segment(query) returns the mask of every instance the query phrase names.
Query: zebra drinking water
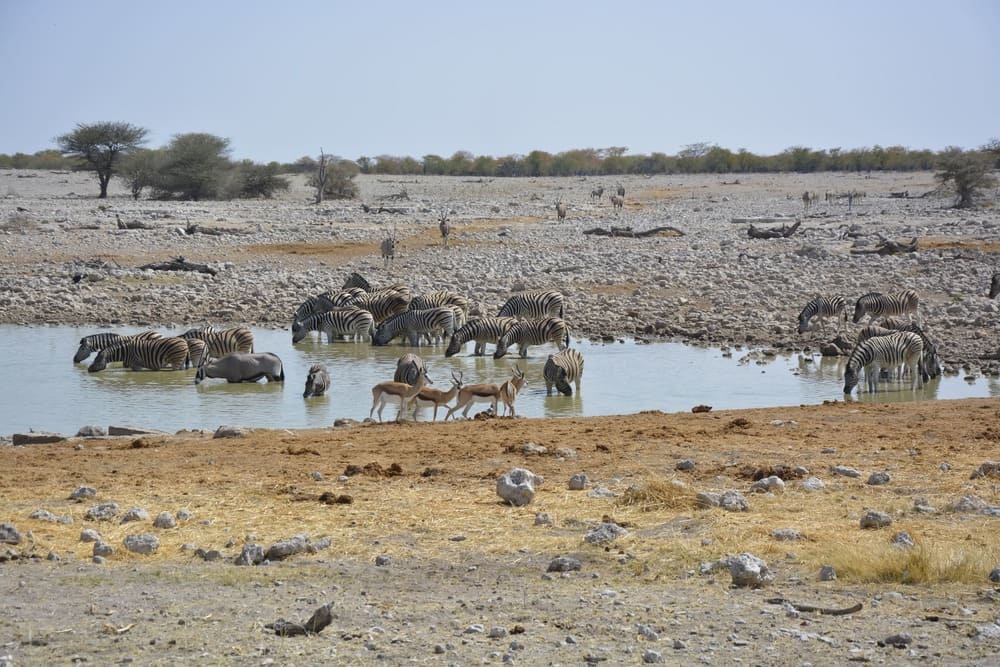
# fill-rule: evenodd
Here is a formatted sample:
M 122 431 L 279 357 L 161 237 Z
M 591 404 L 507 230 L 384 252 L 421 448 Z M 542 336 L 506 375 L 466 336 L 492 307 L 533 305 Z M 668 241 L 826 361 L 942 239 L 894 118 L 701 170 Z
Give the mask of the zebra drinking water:
M 375 329 L 374 319 L 369 311 L 354 307 L 332 310 L 310 316 L 294 322 L 292 328 L 292 344 L 302 341 L 312 331 L 320 331 L 321 337 L 325 334 L 328 342 L 333 342 L 342 336 L 347 336 L 351 340 L 368 340 L 374 335 Z
M 125 335 L 109 332 L 88 335 L 81 338 L 78 349 L 73 358 L 74 363 L 82 362 L 92 354 L 101 350 L 115 343 L 128 339 L 149 339 L 163 337 L 157 332 L 150 330 L 138 334 L 130 335 Z
M 188 357 L 189 351 L 187 340 L 177 337 L 162 338 L 128 339 L 120 341 L 102 349 L 87 370 L 92 373 L 104 370 L 110 362 L 121 361 L 124 366 L 135 371 L 146 369 L 153 370 L 183 370 Z
M 187 331 L 181 337 L 185 338 L 194 337 L 205 341 L 207 348 L 207 353 L 210 357 L 219 358 L 231 352 L 253 352 L 254 337 L 251 331 L 244 327 L 235 327 L 217 332 L 211 327 Z
M 459 328 L 452 337 L 445 352 L 445 357 L 450 357 L 458 353 L 469 340 L 475 340 L 474 355 L 482 357 L 485 353 L 485 347 L 487 343 L 496 344 L 501 337 L 518 321 L 514 318 L 510 317 L 485 317 L 471 320 Z
M 918 297 L 915 291 L 908 289 L 892 294 L 884 294 L 877 292 L 870 292 L 859 297 L 856 303 L 853 319 L 853 323 L 858 323 L 866 313 L 870 316 L 869 323 L 881 317 L 894 317 L 918 313 Z
M 537 290 L 521 292 L 510 297 L 499 310 L 497 317 L 514 317 L 518 319 L 536 320 L 551 316 L 563 318 L 564 314 L 564 297 L 558 290 Z
M 546 385 L 547 395 L 552 395 L 553 385 L 560 393 L 571 397 L 573 390 L 569 383 L 574 382 L 579 393 L 584 364 L 584 357 L 578 350 L 567 348 L 553 355 L 549 355 L 543 370 L 543 377 Z
M 568 326 L 562 318 L 550 317 L 540 320 L 534 321 L 521 321 L 516 323 L 498 340 L 494 354 L 494 359 L 499 359 L 505 356 L 508 348 L 515 343 L 519 344 L 519 353 L 522 358 L 526 358 L 529 345 L 538 345 L 550 342 L 554 343 L 561 349 L 569 346 Z
M 850 394 L 858 382 L 860 370 L 864 369 L 869 393 L 877 392 L 881 368 L 894 369 L 904 364 L 911 374 L 911 389 L 922 385 L 924 374 L 922 363 L 923 346 L 920 337 L 916 333 L 899 331 L 889 335 L 870 338 L 858 344 L 849 356 L 844 377 L 844 394 Z
M 808 330 L 809 321 L 814 317 L 818 319 L 821 329 L 825 331 L 825 319 L 829 317 L 837 318 L 839 332 L 841 325 L 841 320 L 845 323 L 847 319 L 846 308 L 846 300 L 840 295 L 831 297 L 819 296 L 808 302 L 798 316 L 798 333 L 801 334 Z
M 372 340 L 372 345 L 376 346 L 389 344 L 393 339 L 404 334 L 408 339 L 411 346 L 418 346 L 422 335 L 443 330 L 446 337 L 450 337 L 455 331 L 455 314 L 451 307 L 442 307 L 422 310 L 409 310 L 399 313 L 387 319 L 379 325 Z

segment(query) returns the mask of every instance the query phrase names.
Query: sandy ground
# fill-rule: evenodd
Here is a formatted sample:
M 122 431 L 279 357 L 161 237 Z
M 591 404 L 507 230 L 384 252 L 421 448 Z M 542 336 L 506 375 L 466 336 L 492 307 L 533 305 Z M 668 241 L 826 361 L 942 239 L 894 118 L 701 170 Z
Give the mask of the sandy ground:
M 1000 505 L 997 476 L 969 479 L 973 470 L 1000 452 L 1000 403 L 995 398 L 887 405 L 849 403 L 698 414 L 645 413 L 607 418 L 376 424 L 308 431 L 256 431 L 239 438 L 213 439 L 210 433 L 111 438 L 1 450 L 0 519 L 16 524 L 23 536 L 16 559 L 0 564 L 0 659 L 14 665 L 129 662 L 140 664 L 463 664 L 508 661 L 524 664 L 636 663 L 661 660 L 671 664 L 840 664 L 855 662 L 997 665 L 1000 638 L 987 634 L 1000 613 L 1000 592 L 986 577 L 1000 562 L 997 517 L 950 509 L 963 495 Z M 726 570 L 701 573 L 700 565 L 745 550 L 766 560 L 776 580 L 760 589 L 733 588 Z M 233 565 L 246 542 L 268 546 L 299 533 L 330 548 L 255 567 Z M 193 515 L 175 528 L 84 519 L 87 509 L 108 501 L 158 514 L 186 509 Z M 519 465 L 545 477 L 530 505 L 518 508 L 503 504 L 495 492 L 495 478 Z M 333 624 L 315 637 L 278 638 L 264 626 L 282 618 L 301 622 L 328 601 L 333 603 Z M 731 490 L 744 492 L 750 503 L 745 513 L 695 507 L 695 492 Z M 92 544 L 79 541 L 83 528 L 95 529 L 116 551 L 105 564 L 91 564 Z M 160 550 L 146 557 L 127 552 L 122 539 L 137 532 L 157 535 Z M 591 545 L 584 536 L 601 521 L 614 521 L 628 532 L 611 543 Z M 785 476 L 785 492 L 750 493 L 753 478 L 773 470 Z M 861 530 L 858 522 L 868 508 L 887 512 L 894 524 L 881 530 Z M 856 613 L 834 616 L 772 603 L 775 598 L 834 610 L 863 605 Z M 582 568 L 565 574 L 545 572 L 558 555 L 578 558 Z M 27 518 L 38 508 L 73 520 L 72 525 Z M 907 531 L 917 546 L 909 551 L 889 544 L 899 531 Z M 777 541 L 770 532 L 785 527 L 801 531 L 800 541 Z M 80 484 L 94 487 L 97 496 L 78 502 L 67 498 Z M 819 477 L 826 488 L 812 493 L 799 487 L 803 476 Z M 587 490 L 568 490 L 568 480 L 579 472 L 589 477 Z M 833 465 L 853 466 L 862 476 L 852 479 L 831 473 Z M 838 580 L 819 582 L 820 566 L 834 565 Z M 206 563 L 194 550 L 220 550 L 221 560 Z M 889 484 L 869 485 L 871 472 L 888 472 Z M 526 453 L 528 442 L 547 448 L 543 453 Z M 675 469 L 686 458 L 695 463 L 690 472 Z M 549 514 L 551 524 L 536 524 L 537 513 Z M 900 647 L 883 644 L 895 634 Z

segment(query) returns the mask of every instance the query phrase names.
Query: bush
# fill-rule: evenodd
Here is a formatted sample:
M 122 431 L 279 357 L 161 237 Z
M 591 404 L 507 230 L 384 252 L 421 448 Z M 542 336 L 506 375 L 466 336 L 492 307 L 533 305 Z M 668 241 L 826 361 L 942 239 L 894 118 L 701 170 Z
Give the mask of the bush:
M 333 158 L 326 166 L 326 185 L 324 189 L 324 198 L 341 199 L 354 199 L 358 197 L 359 189 L 354 179 L 360 171 L 358 165 L 352 161 Z M 314 171 L 309 180 L 309 185 L 314 188 L 318 188 L 318 172 Z
M 956 197 L 955 208 L 969 208 L 975 205 L 975 200 L 983 195 L 981 191 L 996 184 L 996 179 L 991 173 L 993 162 L 993 156 L 983 152 L 965 152 L 957 148 L 946 149 L 939 159 L 939 172 L 934 176 L 943 186 L 953 188 Z
M 182 199 L 196 200 L 217 198 L 224 193 L 224 187 L 231 171 L 231 163 L 228 157 L 230 140 L 201 132 L 180 135 L 175 135 L 163 152 L 163 163 L 158 171 L 154 188 L 156 196 L 163 198 L 176 197 Z
M 234 197 L 243 198 L 271 198 L 277 191 L 287 191 L 290 185 L 288 180 L 278 175 L 280 170 L 280 164 L 273 162 L 267 165 L 260 165 L 249 160 L 245 160 L 236 165 L 231 183 L 232 191 L 227 193 Z

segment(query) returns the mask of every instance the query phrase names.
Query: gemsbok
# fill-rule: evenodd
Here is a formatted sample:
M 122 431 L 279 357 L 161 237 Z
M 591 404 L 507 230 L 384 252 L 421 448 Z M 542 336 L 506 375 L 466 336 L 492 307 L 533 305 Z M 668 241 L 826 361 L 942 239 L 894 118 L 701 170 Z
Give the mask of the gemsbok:
M 451 376 L 452 387 L 449 390 L 445 391 L 426 386 L 420 389 L 414 400 L 414 409 L 413 418 L 416 422 L 416 414 L 419 407 L 429 407 L 433 406 L 434 410 L 432 421 L 436 421 L 438 410 L 442 406 L 446 407 L 449 402 L 456 397 L 463 385 L 461 371 L 457 377 L 453 372 Z
M 415 383 L 411 385 L 403 382 L 388 381 L 377 384 L 372 388 L 373 402 L 370 412 L 369 419 L 374 414 L 377 406 L 379 422 L 382 422 L 382 411 L 388 401 L 392 399 L 399 399 L 399 410 L 395 421 L 399 422 L 409 402 L 414 399 L 423 387 L 427 384 L 433 384 L 425 369 L 420 368 Z

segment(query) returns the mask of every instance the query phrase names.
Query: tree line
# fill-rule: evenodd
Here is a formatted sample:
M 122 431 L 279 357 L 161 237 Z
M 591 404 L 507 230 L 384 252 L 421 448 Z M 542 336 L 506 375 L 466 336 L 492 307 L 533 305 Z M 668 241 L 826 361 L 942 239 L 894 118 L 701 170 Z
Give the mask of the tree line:
M 432 154 L 419 158 L 384 155 L 347 160 L 321 153 L 318 159 L 307 155 L 289 164 L 231 160 L 229 140 L 206 133 L 176 134 L 167 145 L 157 149 L 146 148 L 147 129 L 123 122 L 84 123 L 55 139 L 57 147 L 32 154 L 0 155 L 0 168 L 85 169 L 96 172 L 101 198 L 106 197 L 108 184 L 114 175 L 122 179 L 137 200 L 146 190 L 152 198 L 221 199 L 244 197 L 270 197 L 290 184 L 281 174 L 307 173 L 317 191 L 316 200 L 356 197 L 358 189 L 353 180 L 357 173 L 395 175 L 441 175 L 475 177 L 527 177 L 680 174 L 710 173 L 721 174 L 836 171 L 849 172 L 938 170 L 946 176 L 943 182 L 974 181 L 977 192 L 991 183 L 990 171 L 1000 167 L 1000 139 L 994 138 L 974 151 L 951 147 L 941 151 L 913 150 L 900 146 L 819 150 L 795 145 L 776 155 L 760 156 L 741 148 L 736 152 L 705 142 L 686 145 L 675 155 L 660 153 L 629 155 L 626 147 L 574 149 L 554 154 L 537 150 L 526 155 L 478 156 L 462 150 L 447 158 Z M 968 206 L 969 197 L 959 193 L 959 201 Z

